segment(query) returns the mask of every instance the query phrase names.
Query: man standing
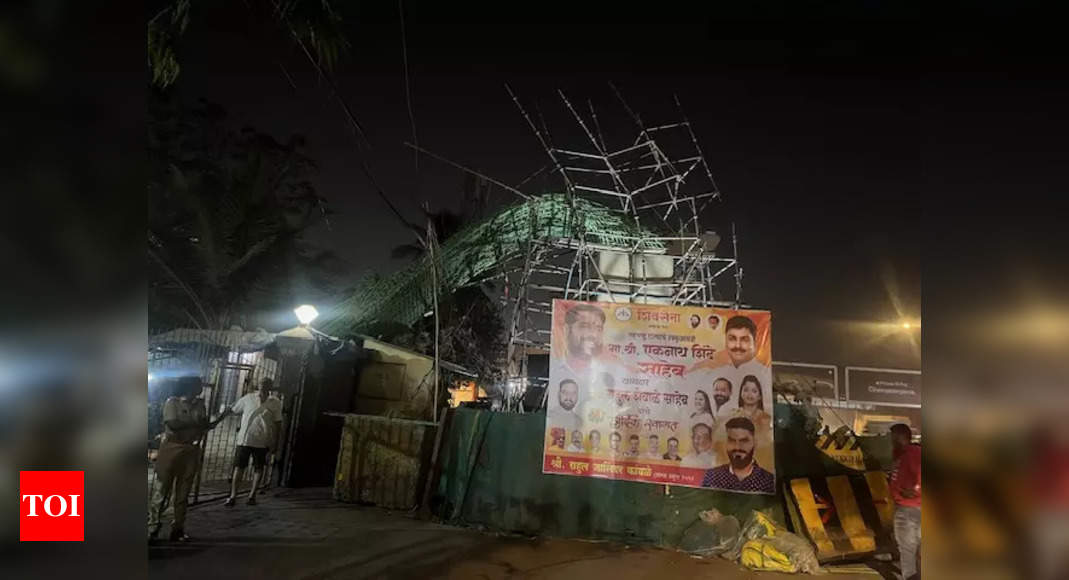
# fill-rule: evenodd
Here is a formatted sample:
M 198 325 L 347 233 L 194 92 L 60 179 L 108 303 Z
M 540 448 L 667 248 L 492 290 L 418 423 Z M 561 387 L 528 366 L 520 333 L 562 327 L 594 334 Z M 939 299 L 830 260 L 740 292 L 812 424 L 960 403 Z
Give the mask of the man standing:
M 748 417 L 736 417 L 727 421 L 725 428 L 727 436 L 726 451 L 730 462 L 707 471 L 702 482 L 702 487 L 710 487 L 732 491 L 752 492 L 772 494 L 775 490 L 775 478 L 773 474 L 760 467 L 754 459 L 755 441 L 755 425 Z
M 149 518 L 150 541 L 155 541 L 161 527 L 161 517 L 172 497 L 174 501 L 174 520 L 170 534 L 170 540 L 184 542 L 191 540 L 184 532 L 184 527 L 189 493 L 198 469 L 200 450 L 196 444 L 213 425 L 209 423 L 202 400 L 198 398 L 202 390 L 201 378 L 194 376 L 187 376 L 177 379 L 175 394 L 167 399 L 163 408 L 164 437 L 156 459 L 155 468 L 160 486 L 160 496 L 154 499 Z
M 247 502 L 248 505 L 256 505 L 256 493 L 267 462 L 267 456 L 277 448 L 277 442 L 281 432 L 282 410 L 280 400 L 270 396 L 273 385 L 272 379 L 264 377 L 258 390 L 249 393 L 240 398 L 224 415 L 241 414 L 241 422 L 237 440 L 237 447 L 230 494 L 224 503 L 228 508 L 235 504 L 239 481 L 243 478 L 245 469 L 251 457 L 254 471 L 252 483 Z
M 894 461 L 889 480 L 890 491 L 895 503 L 894 532 L 900 555 L 900 564 L 903 580 L 909 580 L 918 573 L 916 558 L 921 536 L 921 446 L 912 444 L 912 433 L 909 426 L 899 423 L 891 427 Z
M 703 423 L 698 423 L 692 426 L 692 442 L 693 448 L 692 453 L 683 459 L 681 465 L 684 467 L 692 467 L 709 468 L 714 464 L 715 458 L 712 448 L 712 427 Z

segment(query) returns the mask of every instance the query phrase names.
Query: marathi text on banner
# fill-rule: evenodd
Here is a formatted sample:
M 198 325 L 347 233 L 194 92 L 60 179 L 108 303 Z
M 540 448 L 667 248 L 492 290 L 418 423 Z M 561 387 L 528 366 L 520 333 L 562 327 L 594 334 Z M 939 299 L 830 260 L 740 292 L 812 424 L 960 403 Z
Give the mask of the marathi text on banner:
M 754 493 L 775 493 L 772 417 L 771 316 L 768 311 L 736 310 L 682 306 L 597 303 L 554 300 L 543 472 L 556 474 L 619 479 Z

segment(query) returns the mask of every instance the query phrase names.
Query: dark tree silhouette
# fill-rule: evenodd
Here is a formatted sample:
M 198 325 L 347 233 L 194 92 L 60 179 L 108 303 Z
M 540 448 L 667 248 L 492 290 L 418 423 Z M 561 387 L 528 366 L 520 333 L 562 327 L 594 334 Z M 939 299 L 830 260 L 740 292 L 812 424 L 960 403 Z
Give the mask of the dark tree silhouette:
M 221 2 L 198 2 L 194 7 L 191 0 L 157 0 L 149 3 L 150 18 L 147 24 L 147 60 L 151 85 L 158 89 L 165 89 L 175 83 L 181 71 L 178 47 L 190 25 L 219 25 L 221 10 L 237 11 L 241 16 L 243 27 L 256 26 L 271 27 L 278 36 L 280 43 L 294 44 L 312 60 L 315 66 L 327 72 L 332 71 L 337 62 L 346 54 L 350 46 L 342 30 L 343 18 L 330 2 L 323 0 L 273 0 L 269 2 L 248 2 L 238 3 L 234 0 L 225 0 Z
M 189 110 L 157 97 L 150 106 L 149 230 L 148 235 L 150 324 L 160 327 L 178 325 L 207 328 L 264 325 L 270 314 L 292 308 L 294 303 L 314 300 L 333 288 L 338 261 L 332 253 L 314 247 L 305 240 L 306 231 L 329 214 L 325 201 L 309 181 L 316 165 L 302 153 L 304 139 L 295 135 L 284 143 L 251 128 L 236 131 L 228 125 L 226 113 L 220 106 L 203 102 Z
M 505 354 L 505 330 L 500 307 L 482 287 L 467 287 L 439 298 L 440 336 L 440 354 L 443 359 L 460 364 L 478 373 L 482 384 L 489 386 L 501 379 Z M 425 243 L 430 222 L 438 247 L 467 226 L 483 218 L 488 205 L 489 184 L 480 178 L 467 174 L 463 183 L 463 199 L 461 211 L 455 211 L 445 208 L 432 211 L 425 205 L 423 209 L 424 220 L 422 225 L 409 225 L 420 241 L 396 246 L 392 252 L 393 258 L 414 260 L 423 258 L 429 253 Z M 381 322 L 371 333 L 390 341 L 425 354 L 434 354 L 434 317 L 428 316 L 409 327 Z

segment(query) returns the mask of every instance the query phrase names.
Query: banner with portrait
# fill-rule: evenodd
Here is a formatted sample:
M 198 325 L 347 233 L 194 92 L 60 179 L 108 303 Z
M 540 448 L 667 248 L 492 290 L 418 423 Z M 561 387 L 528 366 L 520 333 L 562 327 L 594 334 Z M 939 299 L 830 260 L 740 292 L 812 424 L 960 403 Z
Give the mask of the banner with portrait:
M 771 353 L 771 312 L 680 306 L 554 300 L 543 465 L 544 473 L 617 479 L 771 495 L 775 490 Z

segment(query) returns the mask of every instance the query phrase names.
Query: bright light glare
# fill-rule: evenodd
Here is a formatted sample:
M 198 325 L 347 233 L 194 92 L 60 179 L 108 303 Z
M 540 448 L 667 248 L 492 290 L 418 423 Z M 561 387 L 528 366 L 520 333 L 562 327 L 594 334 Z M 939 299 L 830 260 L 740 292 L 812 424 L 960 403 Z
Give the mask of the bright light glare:
M 148 381 L 153 381 L 155 377 L 154 376 L 152 373 L 149 373 L 148 376 Z
M 310 305 L 301 305 L 294 310 L 294 311 L 299 321 L 303 326 L 309 324 L 318 317 L 319 313 L 315 307 Z
M 907 330 L 911 328 L 913 326 L 908 322 L 906 322 L 902 324 L 902 327 Z

